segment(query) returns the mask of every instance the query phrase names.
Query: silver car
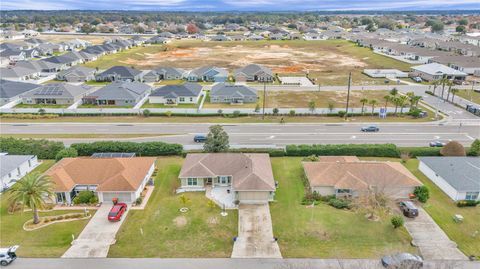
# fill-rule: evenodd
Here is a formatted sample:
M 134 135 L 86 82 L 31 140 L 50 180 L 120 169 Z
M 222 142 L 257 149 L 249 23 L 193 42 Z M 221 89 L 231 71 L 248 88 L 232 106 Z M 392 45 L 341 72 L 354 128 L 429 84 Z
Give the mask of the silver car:
M 409 253 L 399 253 L 397 254 L 384 256 L 381 260 L 382 264 L 385 268 L 394 269 L 418 269 L 423 267 L 423 260 L 420 256 Z
M 10 263 L 14 261 L 17 257 L 15 253 L 19 246 L 17 245 L 6 248 L 0 248 L 0 265 L 5 266 L 9 265 Z

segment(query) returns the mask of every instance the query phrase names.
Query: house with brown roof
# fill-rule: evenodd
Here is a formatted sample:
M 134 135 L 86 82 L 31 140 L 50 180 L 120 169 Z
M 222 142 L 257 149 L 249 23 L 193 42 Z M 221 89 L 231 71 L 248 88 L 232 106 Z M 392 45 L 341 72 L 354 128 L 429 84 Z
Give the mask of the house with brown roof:
M 64 158 L 44 173 L 51 178 L 55 185 L 54 189 L 56 202 L 59 203 L 71 204 L 74 197 L 81 191 L 92 191 L 96 193 L 100 202 L 107 203 L 112 202 L 112 198 L 117 198 L 119 202 L 132 203 L 138 198 L 154 172 L 155 158 L 151 157 L 111 158 L 77 157 L 79 158 Z
M 321 195 L 350 196 L 358 196 L 369 192 L 382 193 L 394 199 L 401 198 L 408 198 L 409 194 L 413 193 L 415 187 L 423 185 L 414 175 L 399 162 L 360 161 L 356 156 L 321 156 L 319 161 L 302 163 L 304 169 L 305 175 L 308 180 L 311 190 Z
M 204 191 L 211 192 L 214 201 L 227 204 L 229 199 L 233 202 L 254 204 L 261 203 L 266 203 L 273 200 L 276 187 L 271 165 L 269 154 L 222 153 L 195 153 L 187 155 L 179 175 L 181 186 L 177 192 L 190 191 Z

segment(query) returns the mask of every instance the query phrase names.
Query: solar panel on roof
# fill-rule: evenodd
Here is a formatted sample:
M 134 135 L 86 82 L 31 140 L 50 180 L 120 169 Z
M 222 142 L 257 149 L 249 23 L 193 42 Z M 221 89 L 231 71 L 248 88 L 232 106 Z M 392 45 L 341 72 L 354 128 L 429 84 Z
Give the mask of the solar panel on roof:
M 113 152 L 103 152 L 101 153 L 96 153 L 92 154 L 91 158 L 131 158 L 136 156 L 136 154 L 134 153 Z

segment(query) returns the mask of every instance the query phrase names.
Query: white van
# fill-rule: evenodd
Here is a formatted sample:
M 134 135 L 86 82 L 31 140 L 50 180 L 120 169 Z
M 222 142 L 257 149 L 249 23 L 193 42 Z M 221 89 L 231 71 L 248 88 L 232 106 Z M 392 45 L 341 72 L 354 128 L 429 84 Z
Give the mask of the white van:
M 17 257 L 15 253 L 19 246 L 17 245 L 6 248 L 0 248 L 0 265 L 3 266 L 9 265 L 10 263 L 14 261 Z

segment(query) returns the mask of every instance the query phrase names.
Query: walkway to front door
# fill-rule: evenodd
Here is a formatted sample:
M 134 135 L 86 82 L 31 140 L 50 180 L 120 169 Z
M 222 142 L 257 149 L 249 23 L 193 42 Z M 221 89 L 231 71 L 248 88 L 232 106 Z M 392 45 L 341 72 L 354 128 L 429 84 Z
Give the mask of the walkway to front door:
M 271 218 L 268 203 L 251 205 L 241 204 L 239 206 L 239 218 L 238 237 L 234 244 L 231 258 L 282 258 L 278 244 L 274 239 Z

